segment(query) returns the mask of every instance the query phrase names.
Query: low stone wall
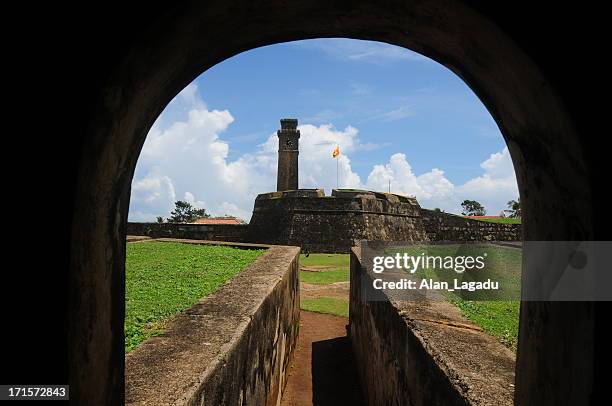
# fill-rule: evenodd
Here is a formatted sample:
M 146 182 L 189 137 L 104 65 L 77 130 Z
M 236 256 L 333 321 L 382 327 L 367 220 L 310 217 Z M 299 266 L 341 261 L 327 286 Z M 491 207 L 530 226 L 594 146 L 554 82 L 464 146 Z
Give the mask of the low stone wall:
M 505 224 L 482 221 L 467 218 L 451 214 L 425 209 L 421 209 L 421 217 L 423 226 L 427 234 L 427 238 L 432 241 L 522 241 L 522 224 Z
M 154 238 L 173 238 L 203 240 L 213 240 L 243 242 L 249 225 L 243 224 L 237 225 L 223 224 L 213 225 L 193 224 L 171 223 L 150 223 L 128 222 L 127 229 L 127 235 L 138 236 L 146 236 Z
M 253 263 L 218 290 L 175 318 L 167 327 L 163 335 L 146 340 L 126 356 L 125 399 L 127 405 L 266 405 L 279 404 L 286 379 L 287 368 L 297 341 L 299 329 L 299 280 L 298 275 L 299 247 L 271 247 Z M 177 240 L 186 243 L 203 243 L 193 241 Z
M 370 405 L 450 406 L 455 405 L 512 405 L 514 389 L 514 354 L 495 339 L 464 318 L 456 307 L 445 301 L 366 301 L 364 293 L 369 280 L 363 285 L 359 248 L 353 248 L 351 252 L 350 309 L 349 333 L 365 398 Z

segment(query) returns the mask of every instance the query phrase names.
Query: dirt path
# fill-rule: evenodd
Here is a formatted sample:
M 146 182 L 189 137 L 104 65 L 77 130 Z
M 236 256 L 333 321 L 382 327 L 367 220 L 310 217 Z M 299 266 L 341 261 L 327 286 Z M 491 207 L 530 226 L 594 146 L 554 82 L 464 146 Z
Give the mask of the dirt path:
M 300 294 L 302 299 L 307 299 L 325 297 L 330 297 L 349 300 L 350 289 L 349 282 L 338 282 L 330 284 L 310 284 L 302 282 L 300 284 Z
M 346 335 L 346 325 L 349 321 L 345 318 L 331 315 L 301 311 L 299 340 L 289 369 L 288 378 L 281 405 L 286 406 L 301 406 L 310 405 L 325 406 L 330 405 L 338 406 L 345 405 L 358 406 L 364 404 L 349 339 Z

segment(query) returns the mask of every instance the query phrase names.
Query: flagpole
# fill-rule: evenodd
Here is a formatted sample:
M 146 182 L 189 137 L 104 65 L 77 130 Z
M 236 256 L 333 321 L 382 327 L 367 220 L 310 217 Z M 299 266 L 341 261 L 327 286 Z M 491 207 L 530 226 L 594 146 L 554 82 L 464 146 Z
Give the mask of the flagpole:
M 339 158 L 337 155 L 336 159 L 337 163 L 337 190 L 339 187 Z
M 335 159 L 336 159 L 337 168 L 336 185 L 336 189 L 340 188 L 339 187 L 339 160 L 340 152 L 339 145 L 336 145 L 336 147 L 332 153 L 332 157 Z

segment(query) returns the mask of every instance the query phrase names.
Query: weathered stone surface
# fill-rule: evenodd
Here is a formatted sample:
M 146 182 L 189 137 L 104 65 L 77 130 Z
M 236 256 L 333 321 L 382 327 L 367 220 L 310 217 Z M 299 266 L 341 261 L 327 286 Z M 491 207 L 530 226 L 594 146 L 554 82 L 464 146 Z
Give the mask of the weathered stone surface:
M 449 406 L 454 405 L 512 405 L 514 389 L 514 354 L 495 339 L 485 333 L 461 315 L 459 309 L 445 301 L 366 301 L 361 278 L 360 252 L 357 247 L 351 251 L 350 316 L 349 333 L 364 393 L 369 405 Z
M 126 405 L 254 405 L 279 404 L 287 370 L 299 332 L 299 247 L 270 247 L 268 251 L 230 281 L 173 320 L 161 336 L 148 339 L 126 356 L 125 395 Z
M 480 221 L 466 218 L 459 216 L 426 209 L 421 209 L 421 213 L 422 223 L 426 231 L 428 239 L 432 241 L 522 241 L 522 224 L 505 224 Z
M 450 214 L 420 208 L 417 201 L 413 198 L 385 193 L 361 191 L 334 190 L 332 196 L 326 197 L 322 189 L 301 189 L 293 191 L 272 192 L 258 195 L 250 225 L 212 225 L 165 223 L 128 223 L 127 235 L 157 238 L 176 238 L 276 244 L 299 246 L 312 252 L 347 252 L 361 240 L 405 241 L 522 241 L 522 226 L 518 224 L 501 224 L 474 220 Z
M 207 240 L 233 241 L 238 242 L 244 241 L 248 226 L 249 225 L 221 224 L 210 225 L 196 224 L 164 223 L 150 223 L 128 222 L 127 227 L 127 234 L 134 236 L 147 236 L 153 238 L 175 238 L 184 239 Z
M 331 196 L 324 196 L 323 191 L 303 190 L 262 194 L 257 197 L 247 236 L 247 241 L 275 244 L 297 245 L 310 252 L 347 252 L 362 240 L 399 240 L 411 241 L 424 240 L 426 236 L 420 221 L 420 207 L 414 198 L 375 192 L 334 190 Z
M 151 240 L 151 237 L 146 236 L 142 235 L 127 235 L 126 237 L 126 241 L 128 242 L 132 242 L 147 241 Z
M 333 190 L 332 196 L 325 196 L 322 190 L 306 189 L 300 190 L 260 194 L 256 199 L 253 214 L 246 237 L 247 241 L 262 243 L 296 245 L 312 252 L 347 252 L 362 240 L 403 241 L 521 241 L 522 233 L 521 225 L 492 223 L 467 219 L 463 217 L 422 209 L 415 198 L 386 193 L 357 190 Z

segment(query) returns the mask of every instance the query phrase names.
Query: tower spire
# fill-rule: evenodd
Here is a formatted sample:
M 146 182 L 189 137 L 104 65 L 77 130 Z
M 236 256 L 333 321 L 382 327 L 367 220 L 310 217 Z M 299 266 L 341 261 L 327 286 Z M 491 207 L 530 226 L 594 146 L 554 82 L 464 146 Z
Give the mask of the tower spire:
M 298 165 L 299 145 L 300 131 L 297 130 L 298 120 L 290 118 L 285 118 L 280 120 L 281 125 L 281 129 L 276 132 L 279 138 L 277 181 L 277 191 L 294 190 L 298 189 Z

